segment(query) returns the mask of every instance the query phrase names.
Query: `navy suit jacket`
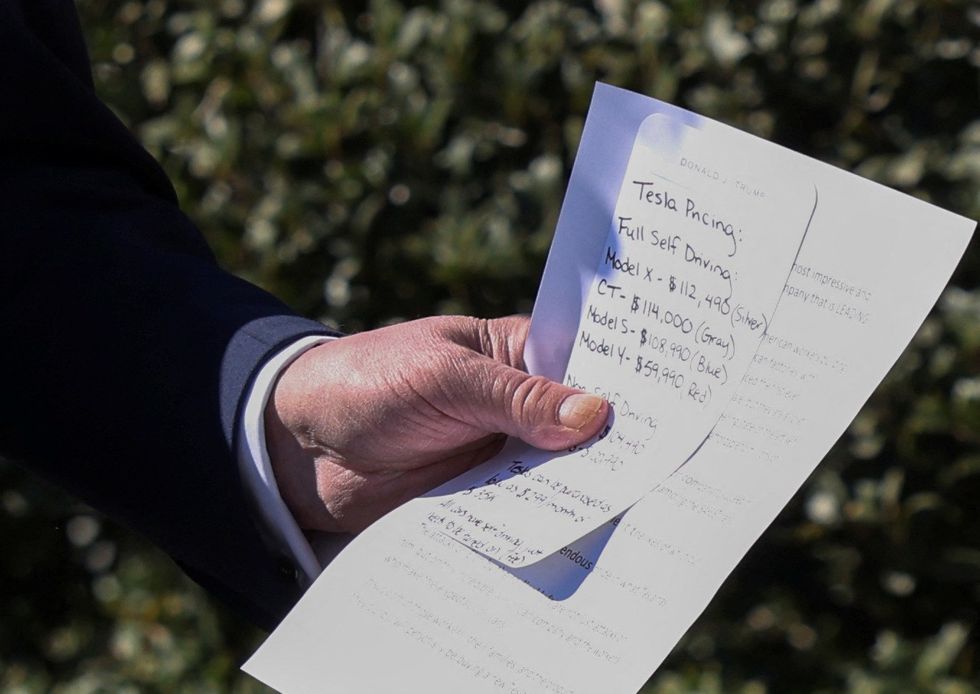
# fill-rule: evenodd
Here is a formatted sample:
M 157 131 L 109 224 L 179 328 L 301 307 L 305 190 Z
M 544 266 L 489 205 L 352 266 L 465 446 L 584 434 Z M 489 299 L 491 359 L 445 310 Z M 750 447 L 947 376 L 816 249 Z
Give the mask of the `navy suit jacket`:
M 252 516 L 234 456 L 236 424 L 245 390 L 257 368 L 278 349 L 303 335 L 329 333 L 321 324 L 297 316 L 274 297 L 220 269 L 196 227 L 179 211 L 174 191 L 162 170 L 94 94 L 86 49 L 71 0 L 0 0 L 0 335 L 0 453 L 55 480 L 107 514 L 137 529 L 171 554 L 191 576 L 262 626 L 272 627 L 299 596 L 293 563 L 268 542 Z

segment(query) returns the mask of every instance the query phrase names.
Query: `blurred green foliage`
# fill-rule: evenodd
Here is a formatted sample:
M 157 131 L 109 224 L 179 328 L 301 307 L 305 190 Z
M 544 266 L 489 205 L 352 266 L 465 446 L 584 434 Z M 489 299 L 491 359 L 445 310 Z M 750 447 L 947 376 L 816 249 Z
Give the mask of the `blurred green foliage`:
M 432 313 L 463 312 L 489 316 L 530 309 L 595 80 L 599 79 L 685 106 L 974 218 L 980 217 L 980 7 L 950 0 L 769 0 L 765 2 L 558 1 L 318 2 L 311 0 L 77 0 L 90 43 L 99 93 L 136 132 L 173 178 L 185 210 L 200 226 L 226 267 L 274 291 L 298 310 L 350 331 Z M 974 242 L 944 296 L 894 370 L 812 478 L 745 560 L 644 692 L 970 692 L 980 690 L 980 251 Z M 259 691 L 237 668 L 261 636 L 213 604 L 157 551 L 42 483 L 2 464 L 0 687 L 3 691 Z

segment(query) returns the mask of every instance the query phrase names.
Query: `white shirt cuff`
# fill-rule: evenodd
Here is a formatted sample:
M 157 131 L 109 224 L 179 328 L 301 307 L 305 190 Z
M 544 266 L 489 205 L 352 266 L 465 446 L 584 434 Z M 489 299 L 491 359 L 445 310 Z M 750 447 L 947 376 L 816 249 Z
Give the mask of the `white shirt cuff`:
M 245 406 L 239 425 L 239 445 L 237 453 L 239 468 L 267 530 L 282 549 L 292 555 L 299 570 L 298 579 L 305 589 L 312 583 L 323 569 L 317 557 L 280 495 L 267 449 L 264 422 L 264 411 L 279 374 L 293 361 L 310 348 L 337 338 L 320 335 L 301 338 L 281 351 L 263 365 L 246 395 Z

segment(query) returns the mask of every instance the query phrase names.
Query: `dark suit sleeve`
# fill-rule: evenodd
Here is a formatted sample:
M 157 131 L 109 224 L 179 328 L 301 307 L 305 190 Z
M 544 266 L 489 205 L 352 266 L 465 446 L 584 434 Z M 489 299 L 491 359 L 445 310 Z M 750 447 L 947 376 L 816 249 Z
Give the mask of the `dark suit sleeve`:
M 234 457 L 235 429 L 244 391 L 257 368 L 278 349 L 301 336 L 328 332 L 318 323 L 298 317 L 269 294 L 219 269 L 198 231 L 180 211 L 164 173 L 93 93 L 86 52 L 71 0 L 0 0 L 0 385 L 0 451 L 67 487 L 97 508 L 139 530 L 170 553 L 193 577 L 263 626 L 272 627 L 299 595 L 292 568 L 266 541 L 251 516 Z

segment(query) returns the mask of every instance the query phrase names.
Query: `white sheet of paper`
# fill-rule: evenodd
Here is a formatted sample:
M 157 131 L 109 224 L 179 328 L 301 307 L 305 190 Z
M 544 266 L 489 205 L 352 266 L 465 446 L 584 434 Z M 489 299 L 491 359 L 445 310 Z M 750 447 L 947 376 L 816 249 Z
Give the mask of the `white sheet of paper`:
M 372 526 L 340 554 L 245 667 L 246 671 L 284 692 L 370 692 L 391 690 L 506 693 L 636 692 L 701 611 L 742 556 L 822 458 L 893 363 L 931 307 L 968 242 L 974 223 L 798 155 L 793 171 L 815 186 L 819 197 L 809 232 L 762 345 L 710 438 L 691 459 L 617 521 L 609 522 L 566 548 L 524 569 L 506 569 L 449 537 L 436 521 L 439 497 L 416 499 Z M 529 356 L 535 369 L 549 375 L 564 373 L 570 348 L 541 337 L 575 336 L 587 287 L 580 277 L 545 280 L 534 320 Z M 579 159 L 601 165 L 630 149 L 635 128 L 652 112 L 668 108 L 644 97 L 599 85 L 589 118 L 617 124 L 580 149 Z M 588 240 L 555 237 L 548 273 L 557 254 L 575 254 Z M 568 199 L 562 214 L 583 202 Z
M 605 395 L 613 404 L 614 418 L 602 439 L 583 449 L 557 454 L 514 445 L 466 476 L 464 490 L 452 494 L 440 488 L 440 510 L 430 521 L 456 540 L 510 567 L 527 566 L 560 549 L 622 512 L 671 473 L 704 442 L 750 364 L 778 302 L 816 204 L 815 185 L 804 175 L 785 175 L 797 166 L 795 154 L 724 125 L 666 107 L 645 117 L 636 130 L 624 170 L 608 171 L 582 159 L 573 172 L 567 198 L 591 200 L 595 209 L 591 215 L 562 214 L 555 236 L 588 242 L 549 259 L 536 314 L 551 313 L 555 290 L 570 275 L 581 282 L 571 295 L 581 298 L 565 372 L 553 376 L 572 386 Z M 566 329 L 553 337 L 536 326 L 532 344 L 569 343 Z M 601 136 L 602 123 L 589 119 L 582 138 L 585 145 Z

